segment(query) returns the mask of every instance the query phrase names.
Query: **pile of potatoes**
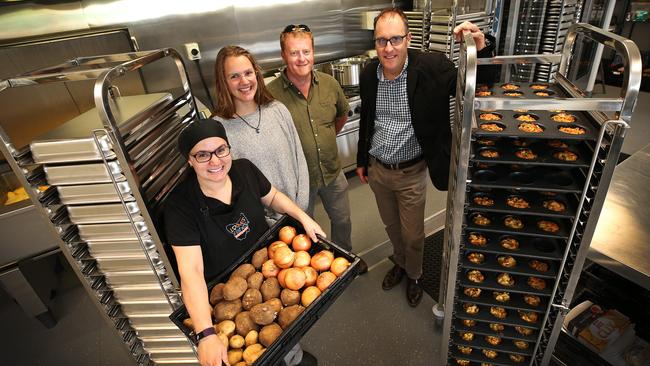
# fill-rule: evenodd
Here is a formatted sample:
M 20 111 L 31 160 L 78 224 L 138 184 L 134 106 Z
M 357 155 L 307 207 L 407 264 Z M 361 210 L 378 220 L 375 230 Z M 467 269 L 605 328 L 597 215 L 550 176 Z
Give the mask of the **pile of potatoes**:
M 323 250 L 311 256 L 308 252 L 311 247 L 311 240 L 304 234 L 297 235 L 296 229 L 290 226 L 285 226 L 279 230 L 279 240 L 255 252 L 250 263 L 244 263 L 233 271 L 227 282 L 215 285 L 210 292 L 209 300 L 213 308 L 214 327 L 220 340 L 228 347 L 228 358 L 230 365 L 239 366 L 252 365 L 262 354 L 300 314 L 328 288 L 351 264 L 343 257 L 335 258 L 331 251 Z M 191 318 L 184 321 L 185 325 L 192 329 Z

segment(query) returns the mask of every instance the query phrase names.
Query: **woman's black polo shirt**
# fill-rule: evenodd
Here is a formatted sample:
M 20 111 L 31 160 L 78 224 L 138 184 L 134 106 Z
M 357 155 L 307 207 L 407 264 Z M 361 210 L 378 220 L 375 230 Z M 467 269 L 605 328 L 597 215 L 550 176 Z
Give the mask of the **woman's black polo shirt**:
M 260 199 L 270 192 L 271 184 L 259 169 L 247 159 L 233 160 L 229 174 L 232 184 L 232 201 L 230 205 L 225 204 L 219 200 L 204 195 L 201 191 L 195 173 L 191 172 L 184 181 L 175 188 L 165 202 L 164 221 L 167 243 L 174 246 L 183 246 L 200 245 L 202 250 L 205 280 L 209 281 L 226 269 L 246 252 L 268 229 L 264 214 L 264 207 Z

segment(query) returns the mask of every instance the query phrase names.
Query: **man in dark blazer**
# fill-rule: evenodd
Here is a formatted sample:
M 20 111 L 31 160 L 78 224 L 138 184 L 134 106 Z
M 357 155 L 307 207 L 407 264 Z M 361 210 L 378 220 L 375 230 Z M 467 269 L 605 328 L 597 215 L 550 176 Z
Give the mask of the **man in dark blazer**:
M 383 290 L 389 290 L 399 284 L 404 274 L 408 277 L 406 297 L 409 305 L 416 307 L 422 299 L 422 290 L 418 283 L 421 276 L 424 241 L 424 217 L 427 169 L 434 186 L 440 190 L 446 190 L 448 184 L 451 138 L 449 111 L 449 97 L 455 95 L 457 73 L 454 64 L 442 53 L 425 53 L 407 48 L 411 39 L 406 17 L 400 9 L 384 9 L 374 20 L 375 46 L 378 56 L 365 67 L 360 77 L 361 115 L 356 172 L 362 182 L 369 184 L 375 196 L 381 218 L 393 246 L 395 265 L 386 275 L 382 284 Z M 471 32 L 481 56 L 491 55 L 491 47 L 486 47 L 486 37 L 474 24 L 466 22 L 453 29 L 458 40 L 464 29 Z

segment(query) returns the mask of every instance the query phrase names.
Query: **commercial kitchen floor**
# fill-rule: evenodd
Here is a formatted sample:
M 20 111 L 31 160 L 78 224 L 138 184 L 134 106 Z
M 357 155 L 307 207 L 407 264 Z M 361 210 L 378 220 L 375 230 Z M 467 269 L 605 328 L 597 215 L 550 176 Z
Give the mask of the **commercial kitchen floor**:
M 435 302 L 425 293 L 422 303 L 416 308 L 411 308 L 406 304 L 404 283 L 388 292 L 381 290 L 381 280 L 391 265 L 386 258 L 392 253 L 378 215 L 374 198 L 367 185 L 361 185 L 356 177 L 350 177 L 354 250 L 365 258 L 371 266 L 369 273 L 356 279 L 305 336 L 301 342 L 304 348 L 317 356 L 321 366 L 342 365 L 401 365 L 414 366 L 438 364 L 440 337 L 430 310 Z M 0 288 L 0 316 L 2 320 L 0 350 L 3 365 L 42 365 L 49 366 L 88 365 L 107 366 L 135 364 L 112 331 L 103 320 L 74 275 L 67 269 L 58 275 L 57 295 L 49 304 L 59 323 L 54 328 L 46 330 L 36 319 L 28 317 Z M 650 114 L 650 93 L 641 92 L 635 111 L 631 130 L 622 151 L 631 155 L 650 141 L 650 126 L 645 120 Z M 440 223 L 438 212 L 444 208 L 445 194 L 435 191 L 429 183 L 427 201 L 427 233 L 435 231 Z M 319 222 L 327 222 L 322 207 L 317 207 L 316 217 Z M 618 89 L 607 87 L 607 96 L 616 95 Z

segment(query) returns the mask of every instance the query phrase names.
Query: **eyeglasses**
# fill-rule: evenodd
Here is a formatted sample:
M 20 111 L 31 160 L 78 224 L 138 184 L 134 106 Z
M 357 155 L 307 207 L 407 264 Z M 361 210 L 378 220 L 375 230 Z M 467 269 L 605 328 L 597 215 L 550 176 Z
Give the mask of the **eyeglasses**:
M 303 31 L 304 32 L 311 32 L 310 28 L 306 25 L 304 24 L 300 24 L 296 25 L 292 24 L 291 25 L 287 25 L 282 32 L 284 35 L 284 33 L 297 32 Z
M 389 42 L 393 46 L 399 46 L 404 40 L 408 34 L 408 33 L 404 35 L 399 35 L 390 37 L 389 39 L 385 38 L 376 38 L 374 39 L 376 46 L 381 47 L 381 48 L 386 47 Z
M 240 74 L 241 73 L 233 73 L 228 75 L 228 79 L 231 80 L 240 80 L 244 78 L 249 79 L 255 78 L 256 74 L 255 70 L 249 69 L 251 70 L 247 70 Z
M 222 158 L 227 157 L 230 153 L 230 145 L 222 145 L 215 150 L 210 152 L 211 151 L 200 151 L 190 156 L 193 156 L 195 160 L 199 163 L 205 163 L 211 160 L 213 154 L 218 158 Z

